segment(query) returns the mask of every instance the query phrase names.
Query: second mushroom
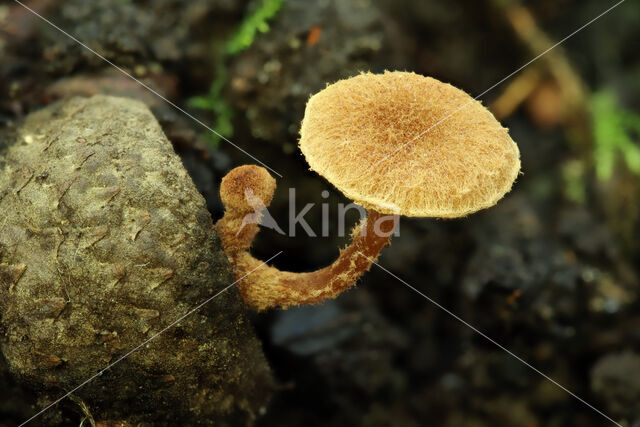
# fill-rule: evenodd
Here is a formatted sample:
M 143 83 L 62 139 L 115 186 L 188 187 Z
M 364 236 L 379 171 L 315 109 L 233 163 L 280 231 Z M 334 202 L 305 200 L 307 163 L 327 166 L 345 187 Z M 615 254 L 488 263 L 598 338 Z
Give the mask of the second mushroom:
M 368 215 L 352 231 L 352 241 L 329 266 L 312 272 L 300 273 L 281 271 L 253 257 L 249 251 L 258 229 L 259 208 L 269 207 L 276 187 L 275 181 L 264 168 L 251 165 L 241 166 L 230 171 L 222 180 L 220 194 L 226 210 L 223 218 L 217 222 L 216 227 L 234 270 L 239 289 L 246 303 L 257 310 L 315 303 L 334 297 L 355 284 L 389 242 L 399 216 L 452 218 L 461 217 L 493 205 L 509 191 L 520 170 L 519 150 L 507 131 L 482 104 L 459 89 L 431 78 L 408 72 L 386 72 L 382 74 L 365 73 L 333 84 L 311 97 L 307 104 L 301 128 L 300 148 L 311 168 L 328 180 L 347 197 L 366 208 Z

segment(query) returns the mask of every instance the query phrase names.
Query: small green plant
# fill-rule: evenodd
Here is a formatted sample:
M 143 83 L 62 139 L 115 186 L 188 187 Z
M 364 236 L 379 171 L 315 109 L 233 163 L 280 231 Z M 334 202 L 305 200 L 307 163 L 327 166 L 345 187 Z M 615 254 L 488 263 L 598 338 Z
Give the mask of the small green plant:
M 221 138 L 219 134 L 226 138 L 233 136 L 233 128 L 232 121 L 234 113 L 232 108 L 224 97 L 222 93 L 228 79 L 228 71 L 226 65 L 220 63 L 217 68 L 216 77 L 212 83 L 209 91 L 206 95 L 193 97 L 188 100 L 188 105 L 193 108 L 210 111 L 215 114 L 215 122 L 212 127 L 218 134 L 207 132 L 209 141 L 214 148 L 218 147 Z
M 263 0 L 254 12 L 245 18 L 238 28 L 224 45 L 222 58 L 216 70 L 216 77 L 212 83 L 209 92 L 205 95 L 193 97 L 188 100 L 188 105 L 193 108 L 214 112 L 216 117 L 213 128 L 218 134 L 208 133 L 210 141 L 213 147 L 217 147 L 221 139 L 220 135 L 226 138 L 233 136 L 233 119 L 234 113 L 233 109 L 223 95 L 223 90 L 228 81 L 228 71 L 225 61 L 226 57 L 233 56 L 250 47 L 254 41 L 257 33 L 266 33 L 269 29 L 268 21 L 274 17 L 282 6 L 284 0 Z
M 594 137 L 594 159 L 597 177 L 604 181 L 611 178 L 619 155 L 621 156 L 630 172 L 640 175 L 640 146 L 638 142 L 640 138 L 640 115 L 622 108 L 619 104 L 615 94 L 609 91 L 601 91 L 594 94 L 591 99 L 591 107 Z
M 234 55 L 246 49 L 251 46 L 257 33 L 266 33 L 269 29 L 268 21 L 274 17 L 283 5 L 283 0 L 263 0 L 254 13 L 245 18 L 238 29 L 229 40 L 226 45 L 226 53 L 230 55 Z

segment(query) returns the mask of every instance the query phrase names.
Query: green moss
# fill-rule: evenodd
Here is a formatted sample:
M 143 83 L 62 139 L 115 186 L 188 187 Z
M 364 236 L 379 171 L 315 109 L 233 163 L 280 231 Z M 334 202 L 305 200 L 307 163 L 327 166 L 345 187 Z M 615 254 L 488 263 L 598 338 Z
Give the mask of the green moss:
M 231 56 L 235 55 L 251 46 L 255 39 L 257 33 L 266 33 L 269 29 L 268 21 L 274 17 L 283 5 L 283 0 L 262 0 L 256 10 L 245 18 L 231 37 L 224 45 L 224 51 L 216 72 L 216 77 L 212 83 L 209 92 L 205 95 L 193 97 L 188 100 L 188 105 L 193 108 L 213 112 L 216 118 L 212 128 L 218 133 L 208 133 L 211 144 L 214 148 L 218 147 L 221 137 L 230 138 L 233 134 L 233 122 L 234 112 L 228 101 L 223 97 L 223 91 L 228 81 L 228 71 L 225 61 L 225 56 Z
M 638 142 L 640 134 L 640 115 L 622 108 L 613 93 L 609 91 L 601 91 L 594 94 L 591 99 L 591 107 L 594 137 L 594 159 L 597 175 L 600 180 L 608 180 L 612 175 L 617 161 L 620 156 L 630 172 L 640 175 L 640 146 Z
M 234 55 L 246 49 L 252 45 L 257 33 L 266 33 L 269 29 L 268 20 L 272 19 L 281 8 L 283 4 L 283 0 L 262 0 L 257 9 L 250 15 L 245 18 L 238 29 L 229 40 L 226 45 L 226 53 L 230 55 Z
M 193 108 L 214 112 L 216 118 L 214 123 L 213 128 L 219 135 L 210 132 L 207 134 L 212 147 L 217 148 L 221 138 L 219 134 L 226 138 L 233 136 L 233 127 L 232 120 L 235 113 L 223 95 L 223 90 L 228 80 L 228 72 L 227 68 L 224 64 L 220 63 L 217 68 L 216 77 L 212 83 L 209 92 L 205 95 L 193 97 L 188 100 L 188 105 Z

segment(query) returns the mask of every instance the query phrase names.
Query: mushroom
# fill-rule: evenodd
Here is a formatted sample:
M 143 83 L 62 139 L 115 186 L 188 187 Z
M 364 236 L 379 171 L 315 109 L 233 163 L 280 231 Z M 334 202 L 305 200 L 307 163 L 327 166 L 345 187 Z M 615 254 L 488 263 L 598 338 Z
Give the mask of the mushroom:
M 494 205 L 509 191 L 520 170 L 519 150 L 509 134 L 483 105 L 459 89 L 431 78 L 408 72 L 386 72 L 382 74 L 365 73 L 333 84 L 311 97 L 307 104 L 301 130 L 300 148 L 311 168 L 324 177 L 346 196 L 367 209 L 367 216 L 352 230 L 352 241 L 331 265 L 313 272 L 299 273 L 281 271 L 271 266 L 265 266 L 248 251 L 258 230 L 257 219 L 247 221 L 247 215 L 256 215 L 257 207 L 267 208 L 273 196 L 276 182 L 265 169 L 257 166 L 240 166 L 223 178 L 220 192 L 227 211 L 216 227 L 235 272 L 241 294 L 249 305 L 259 310 L 320 302 L 336 296 L 353 285 L 378 256 L 381 249 L 387 245 L 398 220 L 398 216 L 452 218 L 461 217 Z

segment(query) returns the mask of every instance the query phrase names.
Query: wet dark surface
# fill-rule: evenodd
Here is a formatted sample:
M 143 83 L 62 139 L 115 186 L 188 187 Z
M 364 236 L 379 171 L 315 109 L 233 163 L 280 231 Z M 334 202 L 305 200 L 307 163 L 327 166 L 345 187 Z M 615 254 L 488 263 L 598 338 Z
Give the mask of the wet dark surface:
M 594 172 L 589 124 L 565 120 L 543 129 L 534 103 L 528 103 L 502 120 L 521 149 L 523 172 L 509 195 L 493 208 L 460 220 L 401 220 L 400 233 L 379 259 L 382 266 L 625 426 L 639 426 L 640 282 L 639 209 L 640 179 L 619 163 L 608 182 L 597 181 Z M 270 212 L 281 225 L 287 224 L 288 188 L 296 188 L 296 204 L 317 203 L 305 218 L 315 231 L 321 230 L 321 192 L 327 189 L 330 213 L 346 200 L 324 180 L 310 171 L 296 148 L 297 134 L 307 98 L 328 83 L 364 70 L 406 69 L 448 81 L 476 96 L 536 55 L 511 27 L 506 2 L 366 1 L 285 1 L 266 34 L 260 34 L 248 50 L 232 56 L 216 53 L 245 14 L 256 8 L 256 2 L 212 1 L 59 2 L 41 0 L 46 16 L 183 107 L 190 96 L 206 94 L 221 62 L 230 70 L 223 96 L 235 112 L 233 141 L 282 175 Z M 604 426 L 606 419 L 375 265 L 354 289 L 322 305 L 251 315 L 281 388 L 257 425 L 475 426 Z M 222 215 L 216 184 L 230 167 L 255 161 L 223 141 L 214 149 L 198 124 L 119 77 L 97 86 L 98 76 L 112 76 L 109 67 L 54 30 L 25 16 L 13 2 L 4 2 L 0 22 L 0 123 L 2 127 L 56 98 L 96 90 L 147 99 L 216 218 Z M 638 112 L 640 59 L 640 6 L 628 1 L 558 48 L 582 83 L 586 94 L 606 88 L 613 90 L 627 109 Z M 277 267 L 304 272 L 330 263 L 346 240 L 337 236 L 338 225 L 332 220 L 328 237 L 308 237 L 300 227 L 295 238 L 264 229 L 258 237 L 253 252 L 264 260 L 283 249 Z M 605 10 L 609 2 L 545 1 L 524 3 L 551 40 L 558 41 Z M 0 424 L 13 425 L 33 412 L 35 401 L 0 368 Z M 481 98 L 487 106 L 500 97 L 512 79 Z M 547 79 L 554 65 L 543 60 L 532 65 Z M 189 110 L 210 125 L 216 114 Z M 87 78 L 72 86 L 60 83 L 79 76 Z M 584 197 L 576 199 L 569 190 L 577 185 Z M 353 224 L 358 216 L 353 211 L 346 223 Z M 21 25 L 6 27 L 19 18 Z

